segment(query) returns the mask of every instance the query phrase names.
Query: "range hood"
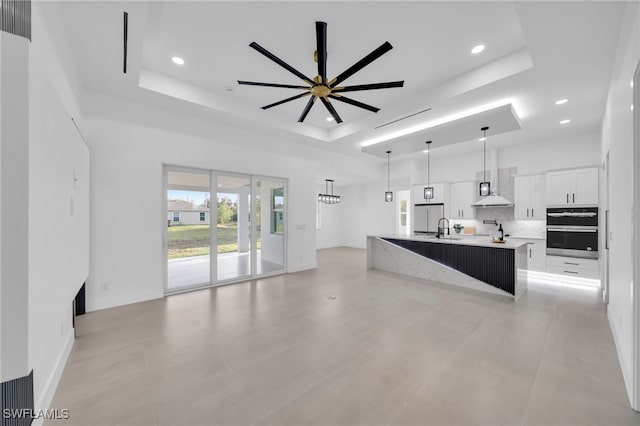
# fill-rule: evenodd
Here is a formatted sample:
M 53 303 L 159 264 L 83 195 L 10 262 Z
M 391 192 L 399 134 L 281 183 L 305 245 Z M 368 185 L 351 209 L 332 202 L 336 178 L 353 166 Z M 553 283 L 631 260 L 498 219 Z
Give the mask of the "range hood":
M 470 206 L 476 208 L 497 207 L 514 207 L 514 203 L 507 199 L 499 195 L 491 195 L 482 198 L 476 202 Z
M 498 161 L 497 149 L 493 149 L 490 153 L 491 157 L 491 186 L 497 194 L 495 192 L 488 196 L 483 197 L 471 205 L 471 207 L 478 208 L 501 207 L 514 207 L 514 203 L 506 198 L 499 195 L 499 181 Z

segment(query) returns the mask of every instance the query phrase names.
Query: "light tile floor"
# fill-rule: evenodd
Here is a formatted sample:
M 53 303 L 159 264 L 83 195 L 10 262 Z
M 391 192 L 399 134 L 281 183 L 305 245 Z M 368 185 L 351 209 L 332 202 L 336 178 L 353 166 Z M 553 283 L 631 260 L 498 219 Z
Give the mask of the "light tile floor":
M 640 417 L 629 406 L 604 308 L 595 291 L 534 285 L 518 302 L 382 272 L 366 270 L 365 251 L 341 248 L 318 251 L 319 269 L 194 292 L 87 314 L 78 319 L 78 336 L 51 407 L 70 409 L 71 419 L 47 424 L 102 425 L 511 425 L 639 425 Z

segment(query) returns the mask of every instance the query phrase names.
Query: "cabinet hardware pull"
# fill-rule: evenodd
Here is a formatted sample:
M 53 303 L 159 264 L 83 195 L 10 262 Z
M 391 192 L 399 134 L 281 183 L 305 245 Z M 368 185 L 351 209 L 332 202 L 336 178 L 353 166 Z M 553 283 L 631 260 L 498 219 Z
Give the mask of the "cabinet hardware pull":
M 527 208 L 527 217 L 529 217 L 529 208 Z
M 564 264 L 569 265 L 579 266 L 579 263 L 564 262 Z
M 566 197 L 566 201 L 568 205 L 569 203 L 569 195 L 567 192 Z
M 573 202 L 574 204 L 575 202 L 575 193 L 572 194 Z
M 567 270 L 563 271 L 566 273 L 573 274 L 578 274 L 578 272 L 572 271 L 565 271 Z
M 531 212 L 531 217 L 534 217 L 534 210 L 532 207 Z
M 532 255 L 532 249 L 529 249 L 529 256 L 531 259 Z

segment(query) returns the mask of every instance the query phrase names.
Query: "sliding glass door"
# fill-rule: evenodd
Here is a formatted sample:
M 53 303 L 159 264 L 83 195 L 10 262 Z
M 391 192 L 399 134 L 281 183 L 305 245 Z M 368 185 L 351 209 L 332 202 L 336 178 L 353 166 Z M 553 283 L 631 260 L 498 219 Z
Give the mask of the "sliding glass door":
M 166 197 L 167 205 L 166 225 L 167 229 L 167 290 L 173 290 L 211 283 L 211 266 L 210 249 L 211 245 L 210 172 L 204 172 L 169 170 L 166 175 L 167 181 Z
M 252 252 L 250 244 L 251 210 L 251 181 L 250 177 L 238 175 L 218 174 L 216 178 L 217 184 L 217 249 L 216 253 L 217 271 L 217 281 L 221 282 L 238 279 L 244 277 L 251 277 Z
M 284 272 L 286 265 L 286 180 L 284 179 L 165 166 L 164 177 L 165 208 L 163 212 L 165 249 L 163 255 L 166 261 L 165 288 L 166 293 L 178 292 L 183 290 L 233 282 Z

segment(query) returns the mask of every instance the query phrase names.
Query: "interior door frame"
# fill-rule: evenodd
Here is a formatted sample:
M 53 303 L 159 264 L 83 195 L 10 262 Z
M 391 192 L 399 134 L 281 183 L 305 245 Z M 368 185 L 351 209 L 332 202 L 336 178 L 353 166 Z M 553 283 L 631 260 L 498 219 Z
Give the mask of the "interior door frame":
M 163 287 L 165 296 L 213 287 L 221 286 L 286 273 L 288 269 L 288 251 L 289 229 L 288 209 L 289 201 L 289 178 L 215 170 L 162 163 L 161 207 L 162 241 L 160 253 L 162 265 Z M 212 204 L 210 211 L 210 283 L 201 283 L 170 290 L 168 286 L 168 229 L 167 225 L 168 209 L 167 201 L 168 181 L 168 174 L 171 171 L 191 173 L 209 174 L 210 187 L 209 191 Z M 251 265 L 249 275 L 245 275 L 235 278 L 219 281 L 217 277 L 217 233 L 215 224 L 217 224 L 217 208 L 213 207 L 214 196 L 217 201 L 217 186 L 218 176 L 232 176 L 246 178 L 250 180 L 250 204 L 249 208 L 250 218 L 250 245 Z M 254 210 L 257 198 L 257 183 L 260 179 L 283 181 L 285 201 L 284 210 L 283 261 L 282 269 L 261 274 L 257 274 L 257 223 Z

